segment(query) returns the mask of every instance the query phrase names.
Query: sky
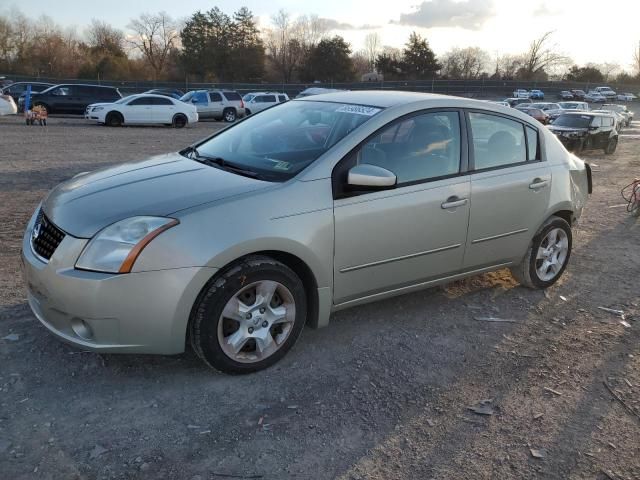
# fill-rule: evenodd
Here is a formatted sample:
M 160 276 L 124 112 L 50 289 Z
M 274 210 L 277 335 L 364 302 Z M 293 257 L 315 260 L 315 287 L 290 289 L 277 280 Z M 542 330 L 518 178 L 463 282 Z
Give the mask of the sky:
M 558 51 L 572 57 L 579 66 L 588 62 L 601 63 L 617 63 L 625 70 L 632 70 L 633 51 L 640 41 L 640 0 L 498 0 L 350 0 L 272 0 L 268 1 L 248 0 L 220 0 L 215 2 L 200 0 L 137 0 L 111 0 L 104 2 L 81 0 L 59 0 L 53 3 L 43 0 L 0 0 L 0 13 L 6 13 L 15 7 L 33 19 L 45 13 L 63 26 L 76 26 L 81 33 L 93 17 L 125 29 L 130 19 L 144 12 L 165 11 L 177 19 L 184 19 L 197 10 L 207 10 L 215 6 L 230 14 L 241 6 L 247 6 L 259 19 L 261 27 L 269 27 L 271 15 L 282 9 L 293 15 L 314 14 L 334 21 L 335 33 L 341 35 L 351 44 L 354 52 L 363 48 L 364 37 L 371 32 L 379 32 L 383 45 L 402 47 L 411 32 L 416 31 L 427 38 L 437 55 L 455 47 L 479 46 L 494 56 L 525 51 L 531 41 L 548 31 L 554 31 L 552 41 Z

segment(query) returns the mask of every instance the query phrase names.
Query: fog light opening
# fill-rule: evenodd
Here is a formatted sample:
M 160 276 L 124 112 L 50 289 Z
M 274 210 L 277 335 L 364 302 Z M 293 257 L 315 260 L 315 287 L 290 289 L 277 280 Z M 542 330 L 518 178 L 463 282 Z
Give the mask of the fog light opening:
M 93 337 L 93 332 L 89 324 L 83 320 L 78 318 L 73 318 L 71 321 L 71 327 L 75 334 L 82 338 L 86 340 L 91 340 Z

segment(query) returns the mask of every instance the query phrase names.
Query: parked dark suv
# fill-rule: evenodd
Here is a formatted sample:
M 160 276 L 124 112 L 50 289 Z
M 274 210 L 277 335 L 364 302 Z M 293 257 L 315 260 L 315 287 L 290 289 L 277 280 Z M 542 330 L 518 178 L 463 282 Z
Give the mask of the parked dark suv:
M 569 150 L 579 154 L 584 150 L 603 149 L 605 154 L 611 154 L 615 152 L 618 141 L 618 133 L 615 128 L 615 120 L 614 116 L 610 114 L 590 112 L 569 112 L 561 115 L 548 127 L 565 146 Z
M 91 104 L 96 103 L 111 103 L 123 97 L 117 88 L 106 86 L 75 84 L 60 84 L 38 93 L 31 95 L 31 106 L 39 105 L 45 107 L 48 113 L 65 113 L 84 114 L 86 107 Z M 24 105 L 24 95 L 19 98 L 19 108 Z

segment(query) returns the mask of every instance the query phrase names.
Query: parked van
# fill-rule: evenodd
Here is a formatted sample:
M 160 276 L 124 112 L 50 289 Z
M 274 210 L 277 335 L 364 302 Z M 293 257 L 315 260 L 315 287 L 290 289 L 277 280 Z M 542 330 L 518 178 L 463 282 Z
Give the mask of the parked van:
M 108 86 L 76 84 L 59 84 L 51 87 L 38 93 L 32 93 L 30 106 L 42 106 L 47 112 L 47 114 L 58 113 L 63 113 L 84 114 L 86 107 L 91 104 L 96 103 L 110 103 L 118 100 L 123 97 L 117 88 Z M 25 98 L 23 94 L 19 99 L 19 109 L 23 110 Z

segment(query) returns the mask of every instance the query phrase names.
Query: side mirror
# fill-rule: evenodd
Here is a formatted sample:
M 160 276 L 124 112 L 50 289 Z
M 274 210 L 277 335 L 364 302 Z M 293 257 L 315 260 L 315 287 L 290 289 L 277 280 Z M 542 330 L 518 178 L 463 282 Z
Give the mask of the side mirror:
M 378 166 L 367 164 L 360 164 L 351 168 L 348 173 L 347 184 L 357 190 L 378 190 L 389 189 L 395 187 L 397 183 L 397 177 L 393 172 Z

